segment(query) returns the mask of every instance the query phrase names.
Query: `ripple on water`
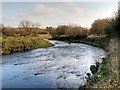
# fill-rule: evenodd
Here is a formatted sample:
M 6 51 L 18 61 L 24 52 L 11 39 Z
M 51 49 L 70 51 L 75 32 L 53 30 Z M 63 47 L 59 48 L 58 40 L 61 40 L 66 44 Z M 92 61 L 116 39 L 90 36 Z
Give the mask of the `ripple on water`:
M 86 78 L 88 73 L 92 75 L 90 70 L 90 66 L 94 64 L 96 63 L 94 62 L 101 62 L 101 58 L 105 57 L 106 56 L 105 51 L 99 48 L 98 48 L 83 44 L 77 44 L 73 43 L 69 44 L 64 42 L 56 41 L 49 41 L 55 44 L 55 46 L 49 48 L 37 49 L 23 53 L 18 53 L 5 56 L 3 56 L 3 59 L 5 63 L 3 63 L 3 78 L 4 82 L 3 83 L 3 87 L 7 88 L 9 87 L 13 88 L 15 87 L 20 88 L 25 87 L 29 88 L 31 87 L 42 88 L 46 87 L 53 88 L 77 88 L 80 86 L 85 84 L 86 82 L 85 76 Z

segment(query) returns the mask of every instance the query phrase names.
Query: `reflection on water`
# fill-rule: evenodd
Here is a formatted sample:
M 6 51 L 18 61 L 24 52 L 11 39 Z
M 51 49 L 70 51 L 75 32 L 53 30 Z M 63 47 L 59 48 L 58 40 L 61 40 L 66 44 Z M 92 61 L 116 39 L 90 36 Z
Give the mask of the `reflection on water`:
M 6 88 L 56 88 L 60 87 L 61 88 L 65 87 L 70 88 L 77 88 L 82 85 L 84 85 L 86 81 L 85 77 L 87 77 L 86 73 L 91 73 L 90 70 L 90 66 L 96 62 L 101 62 L 101 58 L 105 57 L 105 51 L 101 49 L 88 45 L 82 44 L 74 44 L 76 43 L 69 44 L 64 42 L 56 41 L 49 41 L 55 44 L 55 46 L 53 47 L 46 48 L 29 51 L 22 53 L 17 53 L 3 56 L 3 63 L 2 67 L 3 73 L 2 71 L 3 79 L 3 87 Z

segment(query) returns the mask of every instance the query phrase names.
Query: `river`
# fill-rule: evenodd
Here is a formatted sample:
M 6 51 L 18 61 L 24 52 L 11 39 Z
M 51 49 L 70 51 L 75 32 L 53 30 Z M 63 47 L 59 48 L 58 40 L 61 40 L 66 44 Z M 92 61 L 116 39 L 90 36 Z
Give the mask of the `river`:
M 90 70 L 90 66 L 95 64 L 97 62 L 102 62 L 102 57 L 103 59 L 106 55 L 106 52 L 103 50 L 99 48 L 84 44 L 78 43 L 80 44 L 74 43 L 69 44 L 64 42 L 53 40 L 50 41 L 50 42 L 55 44 L 55 46 L 47 48 L 45 48 L 37 49 L 20 53 L 16 53 L 9 55 L 3 55 L 2 58 L 2 84 L 3 88 L 77 88 L 86 83 L 86 79 L 87 75 L 85 74 L 89 73 L 92 75 Z

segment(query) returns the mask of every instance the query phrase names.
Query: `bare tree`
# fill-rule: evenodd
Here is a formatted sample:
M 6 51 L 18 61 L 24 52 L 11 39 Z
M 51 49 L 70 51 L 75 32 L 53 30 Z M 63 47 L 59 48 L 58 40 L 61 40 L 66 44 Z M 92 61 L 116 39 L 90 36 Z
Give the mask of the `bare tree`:
M 28 20 L 21 20 L 19 23 L 19 27 L 27 30 L 36 29 L 38 29 L 41 25 L 38 23 L 34 23 Z
M 32 28 L 32 24 L 31 21 L 27 20 L 21 20 L 19 23 L 19 28 L 22 28 L 26 30 L 30 30 Z

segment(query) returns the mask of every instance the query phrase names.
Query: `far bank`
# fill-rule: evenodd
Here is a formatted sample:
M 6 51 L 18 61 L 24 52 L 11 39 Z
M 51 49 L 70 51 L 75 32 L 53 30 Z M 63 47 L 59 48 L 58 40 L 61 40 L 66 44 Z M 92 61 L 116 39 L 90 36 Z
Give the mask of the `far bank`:
M 43 39 L 47 39 L 51 37 L 47 35 L 41 35 L 43 36 L 33 37 L 29 36 L 23 37 L 24 36 L 14 37 L 3 37 L 1 38 L 2 40 L 1 39 L 2 43 L 2 53 L 1 51 L 2 55 L 4 55 L 11 54 L 17 52 L 23 52 L 39 48 L 45 48 L 49 47 L 54 46 L 53 44 Z

